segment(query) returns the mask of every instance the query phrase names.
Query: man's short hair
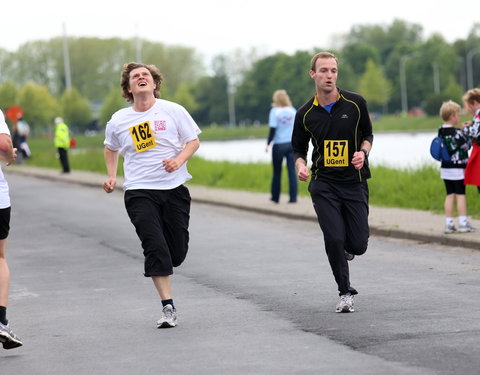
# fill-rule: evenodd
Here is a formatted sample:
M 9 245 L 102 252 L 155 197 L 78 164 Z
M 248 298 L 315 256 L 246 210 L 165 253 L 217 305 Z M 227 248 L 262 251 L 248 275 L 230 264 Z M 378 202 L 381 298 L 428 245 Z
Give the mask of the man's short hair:
M 314 71 L 315 71 L 316 63 L 318 59 L 323 58 L 334 58 L 337 63 L 337 67 L 338 65 L 338 60 L 336 56 L 332 53 L 327 51 L 322 51 L 324 52 L 320 52 L 314 55 L 311 60 L 311 70 Z

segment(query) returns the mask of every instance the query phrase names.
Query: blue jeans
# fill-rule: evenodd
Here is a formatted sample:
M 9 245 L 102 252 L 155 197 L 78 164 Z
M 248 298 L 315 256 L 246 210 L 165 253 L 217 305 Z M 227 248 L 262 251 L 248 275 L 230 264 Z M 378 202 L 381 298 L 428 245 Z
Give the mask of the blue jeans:
M 287 168 L 289 180 L 289 186 L 290 202 L 297 202 L 297 190 L 298 192 L 296 173 L 295 169 L 293 151 L 291 143 L 282 143 L 280 144 L 274 144 L 272 148 L 272 157 L 273 175 L 271 187 L 271 200 L 278 203 L 280 198 L 282 165 L 284 157 L 286 159 Z

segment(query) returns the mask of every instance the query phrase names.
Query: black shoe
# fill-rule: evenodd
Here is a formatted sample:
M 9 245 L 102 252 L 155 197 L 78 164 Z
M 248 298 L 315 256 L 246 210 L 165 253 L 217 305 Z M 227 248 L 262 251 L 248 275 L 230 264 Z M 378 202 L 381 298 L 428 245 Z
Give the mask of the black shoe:
M 345 252 L 345 256 L 347 260 L 348 261 L 352 261 L 355 257 L 355 255 L 353 254 L 351 254 L 346 251 Z

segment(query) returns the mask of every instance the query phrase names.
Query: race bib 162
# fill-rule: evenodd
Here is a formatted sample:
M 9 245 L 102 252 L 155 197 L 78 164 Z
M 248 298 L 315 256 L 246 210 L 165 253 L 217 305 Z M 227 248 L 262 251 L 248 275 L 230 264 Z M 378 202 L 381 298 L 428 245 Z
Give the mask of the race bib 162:
M 143 152 L 156 146 L 156 142 L 150 126 L 150 122 L 147 121 L 142 123 L 129 127 L 129 131 L 133 141 L 137 153 L 138 152 Z

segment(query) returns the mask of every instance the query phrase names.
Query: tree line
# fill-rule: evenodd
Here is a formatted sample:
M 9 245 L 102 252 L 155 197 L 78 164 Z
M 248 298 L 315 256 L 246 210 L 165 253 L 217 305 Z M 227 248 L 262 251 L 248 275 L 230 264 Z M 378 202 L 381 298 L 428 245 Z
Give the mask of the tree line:
M 25 43 L 12 53 L 0 48 L 0 109 L 5 110 L 12 105 L 20 105 L 25 111 L 25 118 L 34 129 L 41 130 L 52 125 L 53 118 L 61 114 L 75 129 L 84 130 L 96 120 L 103 127 L 113 112 L 127 104 L 121 96 L 119 85 L 121 67 L 126 63 L 135 60 L 158 66 L 164 77 L 161 92 L 163 98 L 175 101 L 185 106 L 201 126 L 266 123 L 272 94 L 277 89 L 286 89 L 295 107 L 299 107 L 315 93 L 313 83 L 308 74 L 311 57 L 318 51 L 329 50 L 339 57 L 339 87 L 359 92 L 367 99 L 371 111 L 381 113 L 399 113 L 418 108 L 435 116 L 442 101 L 450 99 L 460 102 L 462 94 L 468 89 L 480 85 L 480 23 L 474 24 L 466 38 L 448 44 L 442 35 L 434 34 L 425 39 L 421 25 L 395 20 L 389 25 L 356 25 L 336 43 L 340 46 L 332 49 L 319 46 L 310 50 L 300 50 L 291 55 L 280 53 L 264 56 L 255 49 L 247 51 L 238 50 L 226 55 L 217 55 L 207 67 L 195 49 L 181 46 L 169 46 L 156 42 L 141 40 L 141 49 L 135 40 L 87 38 L 67 38 L 71 77 L 71 87 L 67 87 L 63 38 Z

